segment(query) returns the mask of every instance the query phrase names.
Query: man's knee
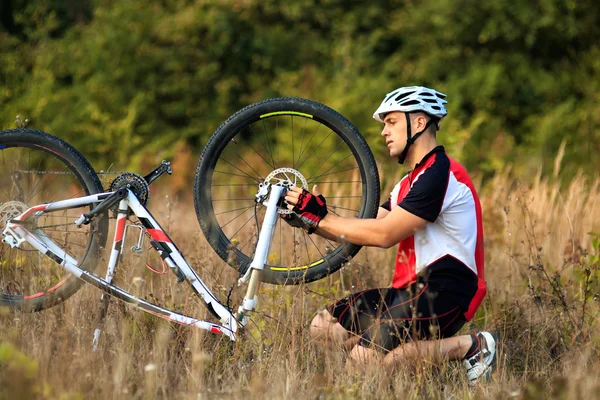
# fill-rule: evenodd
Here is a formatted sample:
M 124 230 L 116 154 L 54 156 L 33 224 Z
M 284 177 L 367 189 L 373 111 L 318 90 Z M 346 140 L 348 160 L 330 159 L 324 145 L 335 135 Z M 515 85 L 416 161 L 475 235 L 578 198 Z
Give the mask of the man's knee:
M 310 333 L 313 338 L 328 338 L 336 342 L 342 342 L 348 338 L 348 333 L 327 310 L 322 310 L 314 317 L 310 325 Z
M 398 354 L 393 351 L 390 352 L 384 356 L 383 361 L 383 366 L 386 371 L 393 371 L 399 359 Z
M 365 367 L 381 357 L 381 354 L 377 351 L 373 349 L 365 347 L 358 344 L 353 347 L 348 356 L 346 367 L 349 369 L 360 369 Z

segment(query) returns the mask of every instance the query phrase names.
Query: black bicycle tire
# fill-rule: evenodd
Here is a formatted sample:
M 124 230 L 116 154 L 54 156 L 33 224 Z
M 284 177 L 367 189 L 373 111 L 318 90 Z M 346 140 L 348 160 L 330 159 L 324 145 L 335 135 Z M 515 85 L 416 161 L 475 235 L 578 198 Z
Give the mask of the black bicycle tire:
M 236 257 L 229 256 L 232 249 L 231 243 L 219 229 L 210 200 L 210 183 L 214 167 L 220 154 L 229 140 L 248 125 L 257 120 L 257 116 L 277 112 L 293 112 L 306 113 L 327 123 L 346 143 L 352 151 L 359 165 L 362 179 L 366 184 L 366 190 L 362 190 L 366 200 L 359 214 L 359 218 L 374 218 L 378 212 L 380 186 L 377 168 L 373 155 L 363 136 L 353 124 L 338 112 L 322 104 L 307 99 L 286 97 L 269 99 L 248 106 L 238 111 L 221 124 L 209 139 L 199 159 L 194 180 L 194 202 L 198 221 L 207 240 L 218 256 L 242 274 L 246 271 L 251 260 L 235 248 Z M 277 271 L 266 268 L 263 273 L 262 281 L 273 284 L 295 284 L 311 282 L 325 277 L 336 271 L 360 250 L 360 246 L 347 243 L 324 257 L 325 262 L 300 270 Z
M 103 187 L 95 171 L 87 160 L 72 146 L 60 138 L 41 131 L 26 129 L 13 129 L 11 130 L 0 131 L 0 144 L 1 148 L 12 147 L 32 147 L 51 153 L 65 163 L 76 176 L 88 195 L 104 192 Z M 29 299 L 23 299 L 16 296 L 0 293 L 0 306 L 5 306 L 26 312 L 37 312 L 51 307 L 63 302 L 80 289 L 84 282 L 72 275 L 67 275 L 65 283 L 51 293 L 46 292 L 38 297 Z M 79 266 L 82 270 L 91 271 L 96 269 L 98 252 L 106 244 L 108 225 L 108 215 L 104 215 L 94 221 L 90 231 L 90 237 L 83 258 Z

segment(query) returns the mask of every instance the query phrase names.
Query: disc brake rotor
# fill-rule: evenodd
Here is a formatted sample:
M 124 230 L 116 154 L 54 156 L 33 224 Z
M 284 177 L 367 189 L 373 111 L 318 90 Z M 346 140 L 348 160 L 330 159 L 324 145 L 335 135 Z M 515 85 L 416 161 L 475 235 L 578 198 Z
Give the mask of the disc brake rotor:
M 270 173 L 265 179 L 265 182 L 272 184 L 277 184 L 288 187 L 292 186 L 296 186 L 308 190 L 308 184 L 306 178 L 298 171 L 294 169 L 290 168 L 278 168 Z M 277 210 L 279 214 L 289 214 L 292 212 L 286 208 L 278 208 Z
M 25 204 L 21 202 L 17 201 L 11 201 L 0 204 L 0 229 L 4 227 L 8 221 L 17 217 L 27 210 L 29 207 Z

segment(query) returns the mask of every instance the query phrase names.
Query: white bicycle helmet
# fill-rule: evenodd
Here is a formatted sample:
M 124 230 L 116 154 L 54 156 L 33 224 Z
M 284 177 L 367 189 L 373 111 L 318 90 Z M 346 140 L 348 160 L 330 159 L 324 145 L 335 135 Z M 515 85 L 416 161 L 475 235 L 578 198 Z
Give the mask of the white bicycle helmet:
M 402 87 L 388 93 L 378 108 L 373 115 L 374 119 L 382 123 L 386 114 L 393 111 L 410 112 L 417 111 L 421 111 L 426 113 L 437 120 L 438 124 L 447 115 L 447 111 L 444 105 L 448 102 L 445 100 L 446 95 L 433 89 L 421 86 L 412 86 L 410 87 Z
M 403 151 L 398 158 L 398 163 L 403 164 L 407 156 L 410 147 L 432 124 L 436 124 L 438 129 L 441 120 L 447 115 L 447 111 L 444 105 L 447 103 L 445 94 L 432 89 L 420 86 L 414 86 L 410 87 L 401 87 L 387 94 L 383 101 L 373 115 L 373 118 L 380 122 L 384 122 L 385 115 L 390 112 L 397 111 L 404 112 L 406 117 L 407 131 L 407 142 Z M 425 113 L 430 116 L 430 119 L 422 130 L 413 134 L 409 114 L 417 111 Z

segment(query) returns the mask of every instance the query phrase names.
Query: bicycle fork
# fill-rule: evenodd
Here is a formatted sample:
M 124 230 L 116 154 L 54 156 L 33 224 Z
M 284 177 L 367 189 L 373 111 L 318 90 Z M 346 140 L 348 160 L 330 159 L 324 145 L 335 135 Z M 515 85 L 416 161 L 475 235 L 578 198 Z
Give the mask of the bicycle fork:
M 237 320 L 243 327 L 248 323 L 250 316 L 249 314 L 256 309 L 258 301 L 257 293 L 261 282 L 261 275 L 268 258 L 269 252 L 277 222 L 277 205 L 286 188 L 276 185 L 269 185 L 271 190 L 267 204 L 267 208 L 257 245 L 255 255 L 248 269 L 243 277 L 238 280 L 238 285 L 249 280 L 247 291 L 242 304 L 238 309 Z M 259 191 L 257 198 L 261 195 Z

